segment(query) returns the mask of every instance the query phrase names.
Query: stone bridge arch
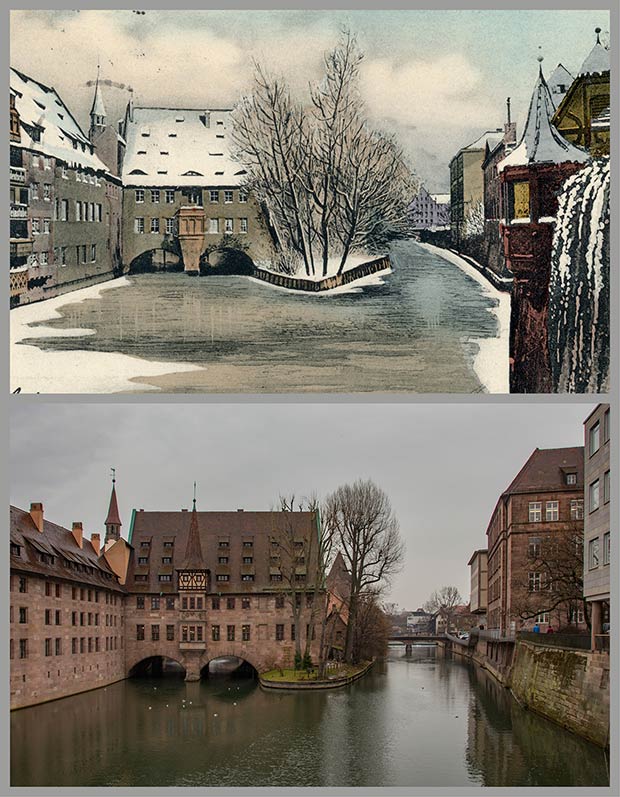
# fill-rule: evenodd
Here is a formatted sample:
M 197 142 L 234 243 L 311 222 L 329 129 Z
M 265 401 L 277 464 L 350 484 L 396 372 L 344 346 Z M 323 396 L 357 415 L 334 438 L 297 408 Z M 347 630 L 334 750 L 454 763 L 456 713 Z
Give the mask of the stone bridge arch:
M 184 670 L 183 674 L 186 675 L 187 669 L 180 656 L 176 657 L 163 652 L 159 653 L 150 653 L 146 655 L 137 656 L 134 661 L 126 667 L 126 673 L 127 677 L 132 677 L 147 673 L 150 666 L 155 673 L 159 668 L 158 663 L 163 664 L 165 669 L 165 662 L 173 662 Z

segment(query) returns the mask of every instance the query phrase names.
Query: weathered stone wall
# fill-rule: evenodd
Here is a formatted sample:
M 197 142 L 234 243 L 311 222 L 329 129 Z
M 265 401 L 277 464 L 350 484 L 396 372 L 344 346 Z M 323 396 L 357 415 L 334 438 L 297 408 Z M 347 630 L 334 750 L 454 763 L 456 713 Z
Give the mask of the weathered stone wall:
M 521 704 L 545 716 L 553 721 L 601 746 L 609 745 L 609 657 L 607 653 L 552 648 L 518 641 L 510 679 L 512 693 Z

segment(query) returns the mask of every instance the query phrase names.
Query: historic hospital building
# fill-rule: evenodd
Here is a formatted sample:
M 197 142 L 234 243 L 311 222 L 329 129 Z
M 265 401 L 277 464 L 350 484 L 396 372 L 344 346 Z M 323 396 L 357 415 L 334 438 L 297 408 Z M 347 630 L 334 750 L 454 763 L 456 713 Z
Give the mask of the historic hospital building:
M 233 268 L 249 270 L 251 262 L 270 258 L 273 241 L 264 212 L 244 187 L 246 173 L 242 165 L 233 159 L 230 145 L 231 113 L 229 109 L 182 109 L 163 107 L 134 107 L 130 100 L 123 118 L 115 123 L 108 118 L 99 78 L 95 86 L 87 136 L 56 90 L 12 68 L 10 72 L 10 284 L 11 306 L 35 301 L 99 282 L 128 271 L 151 269 L 180 269 L 191 275 L 219 264 L 233 253 Z
M 293 666 L 297 626 L 303 648 L 308 637 L 312 659 L 318 658 L 320 614 L 325 608 L 323 589 L 313 607 L 314 585 L 319 519 L 315 512 L 199 512 L 195 509 L 165 512 L 133 511 L 127 542 L 121 535 L 121 521 L 113 486 L 103 544 L 98 533 L 86 539 L 81 522 L 65 528 L 45 519 L 42 503 L 32 503 L 29 512 L 12 506 L 10 532 L 10 680 L 11 708 L 18 708 L 92 689 L 128 677 L 146 663 L 173 659 L 184 668 L 188 681 L 201 678 L 212 659 L 230 655 L 244 660 L 260 672 L 281 664 Z M 279 544 L 285 529 L 293 551 Z M 296 626 L 293 616 L 293 602 L 300 617 Z

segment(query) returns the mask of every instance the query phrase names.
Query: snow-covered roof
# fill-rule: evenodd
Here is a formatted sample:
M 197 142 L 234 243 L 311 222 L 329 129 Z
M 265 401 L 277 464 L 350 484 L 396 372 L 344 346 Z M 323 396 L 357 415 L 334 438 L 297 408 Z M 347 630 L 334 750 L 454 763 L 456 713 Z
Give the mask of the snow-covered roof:
M 573 84 L 574 79 L 570 72 L 560 63 L 559 63 L 551 74 L 547 82 L 548 87 L 550 92 L 554 107 L 556 109 L 569 88 Z
M 554 163 L 575 162 L 582 163 L 591 159 L 588 152 L 568 142 L 550 122 L 555 110 L 548 87 L 542 74 L 542 69 L 539 69 L 539 75 L 533 91 L 526 123 L 519 145 L 498 164 L 497 168 L 500 173 L 507 167 L 528 165 L 532 163 Z
M 21 126 L 21 141 L 11 144 L 36 151 L 65 162 L 70 166 L 78 166 L 104 172 L 109 171 L 96 154 L 91 154 L 91 143 L 56 91 L 11 67 L 10 72 L 10 86 L 15 95 L 15 107 L 19 114 Z M 32 136 L 36 129 L 40 131 L 40 138 L 36 141 Z
M 485 149 L 487 143 L 491 151 L 502 139 L 504 134 L 502 129 L 498 129 L 485 131 L 482 135 L 473 142 L 460 151 L 471 150 Z
M 450 201 L 450 194 L 442 194 L 434 193 L 430 195 L 435 202 L 439 204 L 448 204 Z
M 139 186 L 236 186 L 240 184 L 246 172 L 241 164 L 233 160 L 230 151 L 230 109 L 189 109 L 138 107 L 128 116 L 125 134 L 127 147 L 121 176 L 124 184 Z
M 594 46 L 584 61 L 578 73 L 579 76 L 583 76 L 599 74 L 610 70 L 610 58 L 609 51 L 601 44 L 599 36 L 600 32 L 600 28 L 596 28 L 597 40 Z

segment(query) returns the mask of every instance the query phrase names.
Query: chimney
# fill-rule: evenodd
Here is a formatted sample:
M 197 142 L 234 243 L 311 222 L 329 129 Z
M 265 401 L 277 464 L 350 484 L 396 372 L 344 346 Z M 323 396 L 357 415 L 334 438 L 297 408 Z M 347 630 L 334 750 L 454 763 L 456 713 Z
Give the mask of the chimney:
M 72 527 L 72 533 L 79 547 L 82 548 L 83 546 L 82 538 L 83 536 L 83 526 L 82 522 L 73 522 Z
M 90 540 L 93 547 L 98 557 L 100 554 L 100 533 L 92 533 Z
M 506 101 L 507 109 L 507 120 L 504 126 L 504 145 L 507 147 L 516 145 L 516 123 L 511 121 L 511 100 L 509 96 Z
M 39 532 L 43 532 L 44 522 L 44 517 L 43 504 L 39 502 L 35 502 L 30 504 L 30 514 L 33 521 Z

